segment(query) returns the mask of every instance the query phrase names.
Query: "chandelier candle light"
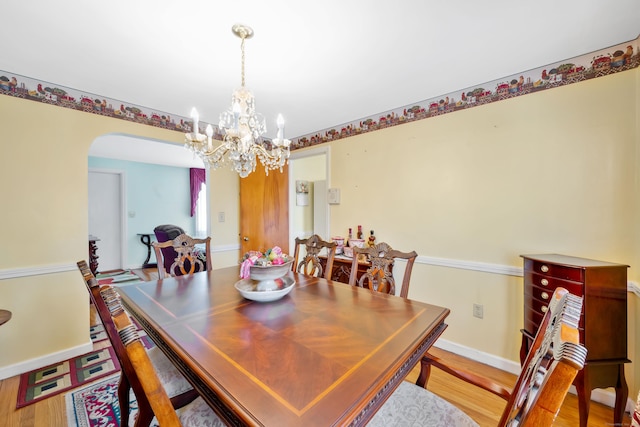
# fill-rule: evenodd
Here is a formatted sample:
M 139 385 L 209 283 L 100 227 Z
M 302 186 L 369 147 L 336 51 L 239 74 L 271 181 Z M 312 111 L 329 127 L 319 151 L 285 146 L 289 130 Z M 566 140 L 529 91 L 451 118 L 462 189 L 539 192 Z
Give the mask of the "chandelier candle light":
M 267 131 L 265 121 L 261 114 L 256 113 L 254 97 L 251 91 L 245 87 L 245 76 L 244 65 L 245 53 L 244 49 L 245 39 L 251 38 L 254 34 L 252 28 L 239 24 L 232 26 L 232 32 L 241 39 L 241 87 L 233 92 L 231 108 L 220 115 L 218 128 L 223 132 L 223 138 L 220 144 L 214 148 L 213 137 L 213 127 L 209 124 L 206 129 L 205 135 L 199 134 L 199 115 L 194 107 L 190 115 L 193 120 L 193 132 L 185 134 L 185 146 L 200 156 L 206 165 L 215 169 L 226 163 L 230 163 L 232 167 L 243 179 L 256 169 L 256 156 L 260 159 L 268 176 L 269 170 L 280 169 L 286 164 L 290 154 L 289 146 L 291 141 L 284 138 L 284 121 L 282 115 L 278 115 L 277 122 L 278 129 L 276 138 L 271 141 L 261 138 Z

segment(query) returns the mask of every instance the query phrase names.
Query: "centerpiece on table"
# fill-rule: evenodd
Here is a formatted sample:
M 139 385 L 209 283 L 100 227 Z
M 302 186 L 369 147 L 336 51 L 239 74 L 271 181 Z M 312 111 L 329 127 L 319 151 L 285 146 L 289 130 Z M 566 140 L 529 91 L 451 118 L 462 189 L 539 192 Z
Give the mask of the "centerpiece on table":
M 276 246 L 264 252 L 256 251 L 250 251 L 244 255 L 241 263 L 240 274 L 241 280 L 239 283 L 240 287 L 236 286 L 241 292 L 251 286 L 253 292 L 272 292 L 276 294 L 283 291 L 283 296 L 290 291 L 294 282 L 292 277 L 288 274 L 291 270 L 291 266 L 294 260 L 292 257 L 282 252 L 280 247 Z M 244 293 L 243 296 L 247 297 Z

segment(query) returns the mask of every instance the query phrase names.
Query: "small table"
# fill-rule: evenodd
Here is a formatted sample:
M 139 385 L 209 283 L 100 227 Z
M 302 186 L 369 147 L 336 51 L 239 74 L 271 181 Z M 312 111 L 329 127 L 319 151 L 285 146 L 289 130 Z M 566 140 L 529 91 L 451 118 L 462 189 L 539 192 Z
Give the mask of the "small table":
M 147 257 L 143 263 L 142 268 L 156 268 L 158 263 L 150 263 L 151 251 L 151 237 L 155 233 L 137 233 L 138 236 L 140 236 L 140 240 L 147 248 Z
M 11 311 L 2 309 L 0 309 L 0 325 L 1 325 L 9 321 L 12 316 L 12 315 Z
M 266 303 L 245 300 L 234 287 L 239 278 L 239 267 L 229 267 L 156 281 L 135 284 L 119 289 L 122 302 L 150 336 L 207 402 L 230 425 L 311 427 L 342 426 L 364 426 L 447 327 L 444 321 L 449 313 L 449 309 L 292 272 L 288 273 L 296 282 L 292 291 L 280 300 Z

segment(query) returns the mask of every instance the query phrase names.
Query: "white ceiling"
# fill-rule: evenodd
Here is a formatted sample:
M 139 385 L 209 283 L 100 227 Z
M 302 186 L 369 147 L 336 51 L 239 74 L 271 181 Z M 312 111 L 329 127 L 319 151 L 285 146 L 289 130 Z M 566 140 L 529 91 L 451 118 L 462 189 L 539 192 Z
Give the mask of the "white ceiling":
M 246 42 L 246 86 L 255 92 L 257 109 L 266 117 L 269 137 L 275 137 L 275 117 L 281 112 L 286 120 L 286 137 L 294 138 L 382 112 L 595 51 L 637 38 L 640 31 L 640 0 L 571 0 L 540 2 L 509 0 L 407 0 L 400 2 L 369 0 L 304 2 L 299 0 L 251 0 L 218 2 L 199 0 L 113 0 L 106 2 L 80 0 L 2 0 L 0 70 L 177 115 L 189 116 L 192 106 L 198 107 L 202 121 L 217 124 L 219 113 L 229 107 L 231 91 L 240 85 L 240 40 L 231 33 L 231 25 L 239 22 L 253 27 L 256 36 Z

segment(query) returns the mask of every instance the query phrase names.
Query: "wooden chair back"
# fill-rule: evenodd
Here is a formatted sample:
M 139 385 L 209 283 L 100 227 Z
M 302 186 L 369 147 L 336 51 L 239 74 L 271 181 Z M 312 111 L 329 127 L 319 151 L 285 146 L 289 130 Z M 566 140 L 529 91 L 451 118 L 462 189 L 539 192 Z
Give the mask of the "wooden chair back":
M 120 337 L 119 330 L 123 328 L 123 321 L 131 322 L 126 313 L 127 319 L 115 321 L 112 310 L 115 303 L 120 303 L 120 296 L 113 290 L 107 294 L 101 292 L 105 285 L 101 287 L 86 261 L 82 260 L 77 263 L 81 274 L 89 291 L 89 295 L 102 324 L 120 364 L 120 379 L 118 385 L 118 402 L 120 406 L 120 418 L 122 425 L 128 425 L 129 416 L 131 411 L 129 404 L 129 391 L 132 389 L 138 403 L 138 414 L 134 425 L 146 427 L 150 425 L 153 419 L 155 410 L 149 399 L 151 396 L 144 390 L 140 372 L 131 358 L 130 353 Z M 174 408 L 181 408 L 194 400 L 198 395 L 195 390 L 191 389 L 179 393 L 169 399 Z
M 329 242 L 322 240 L 318 235 L 314 235 L 306 239 L 295 238 L 295 247 L 293 269 L 299 273 L 312 276 L 323 277 L 326 279 L 331 280 L 332 273 L 337 244 L 334 242 Z M 323 268 L 319 258 L 319 254 L 323 249 L 327 249 L 327 259 L 325 267 Z M 305 255 L 301 259 L 301 251 L 304 246 L 306 251 Z
M 132 322 L 122 305 L 116 290 L 111 286 L 105 286 L 100 289 L 100 295 L 111 314 L 112 322 L 117 328 L 119 341 L 124 348 L 128 358 L 135 372 L 145 397 L 151 408 L 160 426 L 181 426 L 177 413 L 158 376 L 146 350 L 137 333 L 137 328 Z M 140 397 L 136 393 L 136 398 Z
M 583 299 L 570 293 L 566 289 L 559 287 L 554 292 L 533 342 L 515 386 L 510 390 L 477 372 L 472 372 L 428 353 L 422 358 L 420 375 L 415 385 L 426 388 L 432 365 L 460 379 L 494 394 L 502 398 L 507 402 L 498 426 L 503 427 L 513 425 L 521 427 L 538 427 L 551 426 L 575 377 L 584 364 L 586 357 L 586 350 L 579 342 L 579 332 L 578 327 Z
M 582 308 L 582 298 L 574 295 L 563 288 L 556 288 L 542 323 L 537 333 L 520 375 L 508 400 L 500 422 L 498 426 L 507 426 L 517 421 L 520 427 L 530 427 L 551 426 L 577 373 L 583 368 L 586 359 L 587 349 L 580 344 L 578 327 Z
M 128 425 L 128 420 L 130 412 L 129 401 L 129 390 L 133 389 L 135 395 L 138 402 L 139 410 L 138 419 L 148 419 L 147 426 L 151 422 L 153 415 L 150 404 L 143 389 L 136 371 L 120 338 L 118 332 L 118 328 L 114 322 L 107 304 L 100 293 L 100 285 L 85 261 L 83 260 L 76 263 L 85 281 L 92 302 L 98 315 L 102 322 L 105 331 L 112 345 L 121 367 L 121 374 L 118 387 L 118 398 L 120 406 L 121 416 L 121 425 Z
M 163 242 L 152 242 L 156 256 L 159 279 L 163 279 L 167 273 L 172 276 L 189 275 L 198 272 L 212 270 L 210 243 L 211 239 L 210 237 L 203 239 L 192 238 L 186 234 L 182 234 L 174 239 Z M 175 251 L 177 255 L 169 270 L 165 272 L 162 248 L 166 248 L 171 246 Z M 196 244 L 204 244 L 206 260 L 204 264 L 196 255 Z
M 359 248 L 353 247 L 353 258 L 351 271 L 349 281 L 350 285 L 364 287 L 377 291 L 395 295 L 396 289 L 396 283 L 393 274 L 393 266 L 396 259 L 403 259 L 407 261 L 405 270 L 401 286 L 400 296 L 407 299 L 411 273 L 417 254 L 415 251 L 407 252 L 402 252 L 391 248 L 387 243 L 381 242 L 372 247 Z M 358 259 L 360 254 L 364 254 L 371 265 L 358 281 L 357 279 L 358 269 Z

